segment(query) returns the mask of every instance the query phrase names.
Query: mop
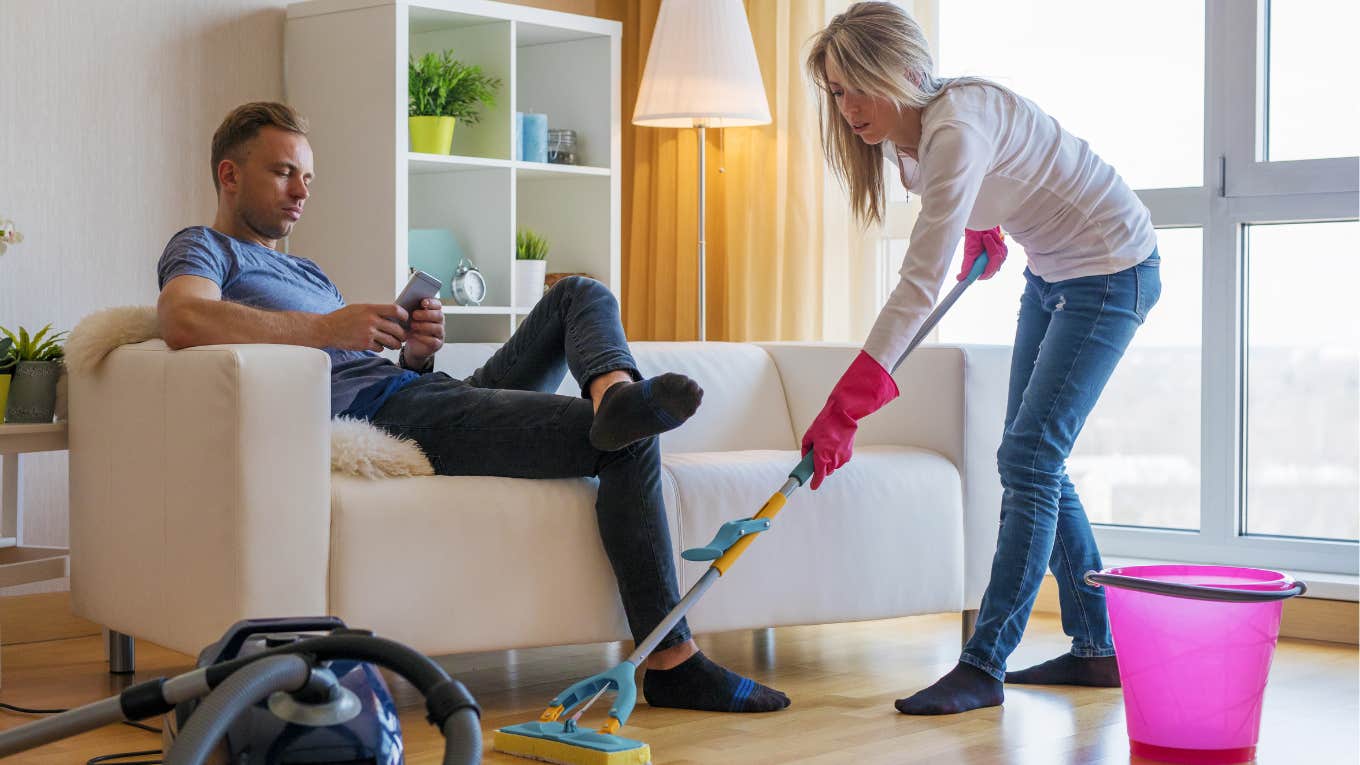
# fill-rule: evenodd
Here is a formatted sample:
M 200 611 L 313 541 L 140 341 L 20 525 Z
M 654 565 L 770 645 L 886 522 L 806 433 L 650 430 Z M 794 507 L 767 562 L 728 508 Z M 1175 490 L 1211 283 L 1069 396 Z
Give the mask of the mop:
M 623 662 L 606 671 L 577 682 L 551 700 L 538 721 L 506 726 L 494 732 L 493 748 L 499 752 L 561 765 L 650 765 L 650 747 L 646 743 L 616 735 L 629 718 L 636 702 L 635 673 L 653 650 L 690 609 L 739 558 L 761 532 L 767 531 L 791 494 L 813 476 L 813 451 L 809 451 L 792 471 L 779 491 L 772 495 L 754 517 L 725 522 L 708 545 L 683 551 L 682 558 L 694 562 L 712 561 L 708 569 L 679 602 Z M 978 256 L 968 274 L 937 305 L 889 372 L 894 373 L 966 290 L 985 270 L 989 256 L 984 252 Z M 597 731 L 582 730 L 578 723 L 588 708 L 612 688 L 616 693 L 608 718 Z

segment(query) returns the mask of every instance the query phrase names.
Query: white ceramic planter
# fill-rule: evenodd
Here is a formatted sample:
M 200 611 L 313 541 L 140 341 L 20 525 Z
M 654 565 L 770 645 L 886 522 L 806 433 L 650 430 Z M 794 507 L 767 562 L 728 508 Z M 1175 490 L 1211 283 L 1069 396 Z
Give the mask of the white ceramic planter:
M 514 264 L 513 285 L 514 294 L 513 302 L 516 307 L 527 308 L 533 306 L 543 296 L 546 271 L 546 260 L 524 260 L 516 259 Z

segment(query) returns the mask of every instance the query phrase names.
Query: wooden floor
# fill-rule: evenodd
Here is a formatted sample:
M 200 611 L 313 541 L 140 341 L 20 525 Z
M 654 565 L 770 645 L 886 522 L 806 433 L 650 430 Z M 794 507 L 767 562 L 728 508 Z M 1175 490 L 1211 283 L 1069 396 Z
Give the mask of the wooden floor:
M 707 652 L 733 668 L 790 693 L 794 705 L 786 711 L 765 715 L 723 715 L 639 707 L 623 732 L 651 744 L 655 762 L 676 765 L 723 763 L 1002 763 L 1054 765 L 1130 762 L 1119 690 L 1008 689 L 1005 707 L 940 718 L 909 718 L 896 713 L 891 701 L 927 684 L 953 665 L 958 651 L 959 617 L 940 615 L 866 623 L 723 634 L 699 639 Z M 1360 763 L 1360 665 L 1355 647 L 1281 640 L 1272 671 L 1257 762 L 1272 765 Z M 549 698 L 577 679 L 610 666 L 622 658 L 623 647 L 615 644 L 458 656 L 441 661 L 483 703 L 486 734 L 498 726 L 534 719 Z M 95 637 L 3 647 L 1 701 L 28 707 L 72 706 L 117 693 L 122 682 L 107 674 L 100 643 Z M 78 765 L 93 756 L 118 751 L 159 748 L 158 736 L 125 726 L 113 726 L 12 758 L 15 763 Z M 400 682 L 393 683 L 402 713 L 409 764 L 439 763 L 442 740 L 424 718 L 418 694 Z M 1011 666 L 1023 666 L 1062 653 L 1066 643 L 1055 617 L 1036 615 Z M 138 644 L 138 680 L 189 669 L 190 658 L 144 643 Z M 0 711 L 0 730 L 23 723 L 24 717 Z M 528 762 L 488 751 L 487 763 Z M 600 703 L 586 719 L 596 725 L 608 704 Z

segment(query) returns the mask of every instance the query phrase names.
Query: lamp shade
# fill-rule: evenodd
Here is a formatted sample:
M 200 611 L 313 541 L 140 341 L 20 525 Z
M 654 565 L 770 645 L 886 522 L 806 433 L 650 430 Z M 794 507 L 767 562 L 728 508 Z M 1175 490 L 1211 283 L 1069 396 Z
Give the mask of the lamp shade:
M 700 126 L 719 128 L 768 124 L 771 118 L 745 10 L 741 0 L 664 0 L 656 23 L 632 121 L 642 126 L 686 128 Z

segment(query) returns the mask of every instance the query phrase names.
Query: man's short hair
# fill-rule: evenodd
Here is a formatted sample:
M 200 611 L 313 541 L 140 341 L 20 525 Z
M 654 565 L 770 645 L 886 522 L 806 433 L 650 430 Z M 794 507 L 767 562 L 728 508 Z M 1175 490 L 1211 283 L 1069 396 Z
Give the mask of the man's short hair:
M 212 176 L 215 189 L 220 191 L 217 169 L 223 159 L 239 160 L 241 147 L 256 137 L 262 127 L 273 126 L 305 137 L 308 126 L 307 121 L 290 106 L 275 102 L 253 102 L 239 106 L 227 115 L 214 134 L 212 142 Z

